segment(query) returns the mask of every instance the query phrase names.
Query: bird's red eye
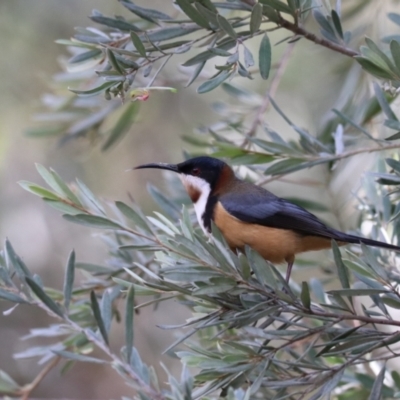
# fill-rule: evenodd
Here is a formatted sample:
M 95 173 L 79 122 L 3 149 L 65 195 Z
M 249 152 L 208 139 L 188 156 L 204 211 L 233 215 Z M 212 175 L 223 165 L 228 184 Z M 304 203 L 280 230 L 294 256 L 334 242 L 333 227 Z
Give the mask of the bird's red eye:
M 200 174 L 200 169 L 196 167 L 194 168 L 193 168 L 191 172 L 193 173 L 191 174 L 196 176 Z

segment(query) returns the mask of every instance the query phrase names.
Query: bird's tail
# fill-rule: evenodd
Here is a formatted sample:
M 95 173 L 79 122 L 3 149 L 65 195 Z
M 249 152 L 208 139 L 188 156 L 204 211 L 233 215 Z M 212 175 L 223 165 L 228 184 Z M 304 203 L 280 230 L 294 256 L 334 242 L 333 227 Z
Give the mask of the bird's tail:
M 336 238 L 335 236 L 334 238 L 335 240 L 344 242 L 349 243 L 359 244 L 363 244 L 375 247 L 383 248 L 392 250 L 400 252 L 400 247 L 398 246 L 379 241 L 371 239 L 361 237 L 354 235 L 343 234 L 342 232 L 336 232 L 339 233 Z

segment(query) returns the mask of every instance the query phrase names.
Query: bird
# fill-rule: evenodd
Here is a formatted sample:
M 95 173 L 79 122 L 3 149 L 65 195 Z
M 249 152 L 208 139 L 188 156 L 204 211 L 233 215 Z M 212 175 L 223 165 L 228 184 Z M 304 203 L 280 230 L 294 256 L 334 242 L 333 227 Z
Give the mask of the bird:
M 199 156 L 177 164 L 157 163 L 143 164 L 134 169 L 160 169 L 172 171 L 178 174 L 189 196 L 193 203 L 198 222 L 202 229 L 207 235 L 211 234 L 212 220 L 218 228 L 233 251 L 243 251 L 246 245 L 258 252 L 264 259 L 275 264 L 287 262 L 286 281 L 289 282 L 295 256 L 299 253 L 330 248 L 333 239 L 340 245 L 351 244 L 361 244 L 393 250 L 400 251 L 400 247 L 379 241 L 345 233 L 327 226 L 319 218 L 302 207 L 275 195 L 261 186 L 239 179 L 229 165 L 220 159 L 207 156 Z

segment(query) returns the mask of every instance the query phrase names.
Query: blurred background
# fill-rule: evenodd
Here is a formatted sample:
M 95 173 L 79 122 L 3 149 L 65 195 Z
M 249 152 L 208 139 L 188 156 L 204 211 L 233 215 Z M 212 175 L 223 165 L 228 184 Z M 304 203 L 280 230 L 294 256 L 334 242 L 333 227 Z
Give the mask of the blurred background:
M 115 0 L 37 0 L 30 2 L 22 0 L 0 1 L 0 44 L 2 51 L 0 66 L 0 235 L 2 243 L 7 236 L 32 271 L 41 275 L 45 284 L 61 289 L 65 263 L 71 249 L 75 249 L 78 260 L 102 264 L 108 255 L 103 243 L 92 231 L 63 221 L 59 212 L 48 207 L 38 198 L 24 191 L 16 182 L 20 180 L 27 180 L 43 184 L 33 164 L 38 163 L 54 168 L 67 182 L 77 177 L 87 184 L 96 194 L 105 199 L 126 201 L 130 192 L 142 205 L 146 201 L 145 210 L 148 214 L 155 208 L 144 188 L 149 181 L 162 188 L 166 185 L 160 171 L 124 172 L 129 168 L 145 162 L 179 162 L 185 146 L 180 137 L 200 125 L 208 125 L 219 117 L 210 108 L 211 101 L 227 99 L 227 95 L 220 89 L 205 95 L 196 94 L 195 89 L 199 83 L 188 89 L 176 74 L 180 59 L 175 57 L 169 64 L 165 76 L 170 85 L 178 88 L 178 94 L 157 92 L 141 105 L 139 117 L 126 138 L 114 148 L 105 153 L 84 139 L 72 141 L 61 147 L 56 139 L 34 139 L 24 136 L 24 131 L 33 125 L 33 115 L 40 110 L 40 98 L 49 89 L 48 78 L 59 71 L 58 57 L 67 54 L 65 48 L 55 43 L 55 39 L 72 37 L 75 27 L 94 25 L 87 17 L 94 7 L 107 15 L 121 14 L 129 17 L 128 12 Z M 282 81 L 276 99 L 281 106 L 298 125 L 307 127 L 314 134 L 318 133 L 316 128 L 334 105 L 342 87 L 350 60 L 301 40 L 296 47 Z M 341 174 L 340 182 L 333 180 L 328 187 L 324 184 L 325 171 L 322 167 L 294 175 L 313 179 L 322 184 L 306 190 L 287 183 L 273 183 L 270 187 L 277 195 L 316 197 L 335 212 L 323 216 L 333 225 L 344 229 L 353 228 L 356 221 L 352 192 L 361 186 L 360 175 L 374 165 L 376 155 L 365 155 L 351 161 L 347 174 Z M 82 364 L 74 367 L 64 379 L 60 377 L 59 367 L 52 371 L 35 392 L 35 397 L 91 399 L 117 398 L 130 391 L 115 373 L 93 364 L 89 370 Z M 47 324 L 46 313 L 21 306 L 8 317 L 0 315 L 0 366 L 21 384 L 30 382 L 42 367 L 37 365 L 37 360 L 14 360 L 13 355 L 32 345 L 20 339 L 32 329 Z M 189 314 L 175 303 L 162 305 L 156 312 L 146 310 L 136 317 L 135 340 L 145 362 L 159 368 L 160 354 L 174 339 L 175 332 L 161 330 L 155 325 L 181 323 Z M 374 38 L 391 33 L 392 26 L 385 24 L 387 12 L 396 11 L 397 1 L 350 0 L 351 4 L 370 3 L 359 16 L 361 28 Z M 293 135 L 286 124 L 275 113 L 269 112 L 268 119 L 269 124 L 283 136 Z M 257 78 L 253 81 L 241 79 L 236 82 L 264 94 L 268 83 Z M 168 12 L 172 11 L 172 2 L 149 0 L 136 3 Z M 278 60 L 286 45 L 282 44 L 273 49 L 274 63 Z M 114 345 L 118 350 L 122 334 L 115 326 Z M 176 362 L 176 372 L 180 371 L 180 363 L 164 355 L 162 361 L 170 364 Z M 274 43 L 287 34 L 279 32 L 271 36 Z M 257 53 L 258 42 L 249 45 Z M 1 302 L 0 309 L 7 310 L 7 305 Z M 322 62 L 331 69 L 320 68 Z

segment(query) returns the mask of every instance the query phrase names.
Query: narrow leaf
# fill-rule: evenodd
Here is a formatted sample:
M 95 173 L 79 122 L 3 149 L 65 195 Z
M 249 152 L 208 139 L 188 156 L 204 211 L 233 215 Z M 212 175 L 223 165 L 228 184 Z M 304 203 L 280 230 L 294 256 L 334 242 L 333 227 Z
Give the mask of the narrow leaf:
M 59 196 L 47 189 L 27 181 L 19 181 L 18 183 L 23 189 L 41 197 L 42 198 L 53 200 L 59 200 L 60 198 Z
M 68 89 L 72 92 L 78 95 L 78 96 L 85 97 L 93 96 L 99 94 L 103 92 L 107 89 L 112 87 L 116 85 L 116 82 L 110 81 L 108 81 L 98 86 L 88 90 L 81 90 L 69 88 Z
M 390 120 L 398 121 L 396 120 L 398 120 L 396 116 L 392 110 L 389 103 L 386 98 L 385 94 L 382 89 L 380 85 L 376 82 L 373 84 L 376 97 L 382 110 L 389 119 Z
M 25 264 L 22 260 L 15 252 L 9 240 L 7 239 L 6 238 L 5 245 L 5 251 L 7 262 L 8 268 L 11 269 L 11 265 L 14 268 L 19 278 L 23 281 L 25 277 L 29 277 L 32 278 L 32 275 Z
M 332 240 L 332 248 L 335 262 L 338 272 L 339 278 L 343 288 L 347 289 L 351 287 L 350 286 L 348 274 L 346 267 L 343 262 L 339 248 L 335 240 Z
M 72 251 L 71 252 L 68 259 L 66 268 L 64 286 L 63 293 L 64 291 L 64 305 L 67 310 L 68 310 L 71 298 L 72 291 L 73 287 L 75 271 L 75 253 L 76 252 Z
M 69 221 L 94 228 L 105 229 L 120 229 L 123 227 L 115 222 L 106 218 L 98 216 L 85 214 L 69 215 L 66 214 L 62 217 Z
M 126 7 L 129 10 L 141 18 L 149 21 L 150 22 L 157 22 L 157 20 L 171 20 L 170 16 L 157 10 L 153 9 L 149 9 L 138 6 L 132 2 L 130 1 L 120 1 L 122 5 Z
M 385 376 L 386 369 L 385 366 L 384 366 L 379 373 L 374 383 L 369 397 L 368 400 L 380 400 L 382 397 L 383 383 Z
M 64 319 L 64 315 L 62 311 L 58 305 L 56 304 L 54 300 L 50 298 L 40 286 L 32 279 L 28 277 L 25 277 L 26 281 L 28 285 L 38 298 L 54 313 Z
M 390 48 L 392 56 L 393 59 L 399 75 L 400 75 L 400 44 L 398 41 L 394 40 L 393 39 L 390 43 Z
M 133 330 L 134 314 L 134 288 L 132 284 L 128 291 L 126 302 L 125 319 L 125 339 L 126 345 L 127 357 L 128 363 L 131 358 L 133 344 L 134 336 Z
M 102 318 L 100 309 L 95 292 L 93 290 L 90 292 L 91 306 L 93 313 L 95 319 L 100 332 L 106 344 L 108 345 L 108 335 Z
M 21 297 L 11 292 L 7 292 L 6 290 L 0 288 L 0 299 L 6 300 L 15 303 L 26 303 L 28 302 Z
M 205 82 L 198 87 L 197 92 L 201 94 L 204 93 L 208 92 L 214 89 L 220 85 L 223 82 L 228 79 L 231 74 L 231 71 L 225 70 L 220 73 L 220 74 L 213 78 Z
M 100 306 L 102 319 L 104 323 L 105 329 L 108 335 L 110 330 L 112 321 L 112 301 L 108 290 L 106 290 L 103 295 L 102 298 Z
M 104 364 L 102 363 L 107 363 L 106 361 L 92 357 L 87 356 L 67 351 L 59 350 L 53 350 L 53 354 L 54 353 L 64 358 L 69 359 L 74 361 L 83 362 L 99 363 Z
M 184 13 L 194 22 L 201 27 L 208 29 L 210 29 L 210 27 L 207 20 L 192 6 L 188 0 L 176 0 L 177 5 L 178 4 L 182 11 Z
M 217 14 L 217 21 L 221 29 L 229 36 L 234 39 L 238 38 L 237 37 L 236 31 L 234 30 L 232 26 L 226 18 L 219 14 Z
M 67 185 L 61 178 L 57 173 L 57 172 L 50 168 L 50 172 L 54 179 L 54 180 L 62 192 L 65 197 L 75 204 L 80 205 L 82 204 L 78 198 Z
M 342 40 L 343 38 L 343 32 L 339 15 L 338 14 L 335 10 L 332 10 L 331 14 L 333 23 L 336 31 L 340 37 Z
M 261 42 L 259 50 L 259 64 L 260 74 L 263 79 L 268 79 L 270 71 L 271 65 L 271 46 L 270 41 L 267 35 L 268 34 L 265 34 Z
M 118 62 L 113 52 L 112 52 L 108 47 L 106 51 L 108 59 L 113 68 L 122 75 L 124 74 L 124 70 L 123 69 Z
M 136 49 L 142 57 L 147 58 L 146 51 L 144 46 L 141 40 L 137 34 L 135 32 L 131 31 L 130 34 L 132 42 L 134 45 Z
M 252 10 L 250 22 L 250 32 L 253 34 L 259 30 L 262 20 L 263 7 L 260 3 L 256 3 L 253 8 Z

